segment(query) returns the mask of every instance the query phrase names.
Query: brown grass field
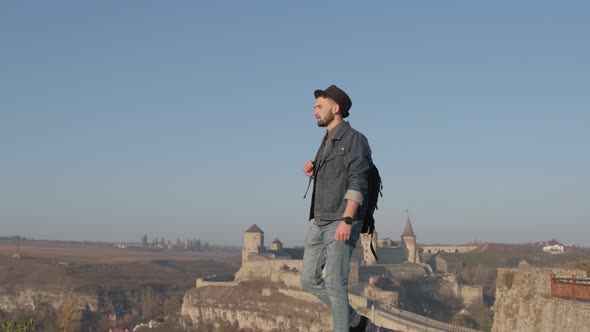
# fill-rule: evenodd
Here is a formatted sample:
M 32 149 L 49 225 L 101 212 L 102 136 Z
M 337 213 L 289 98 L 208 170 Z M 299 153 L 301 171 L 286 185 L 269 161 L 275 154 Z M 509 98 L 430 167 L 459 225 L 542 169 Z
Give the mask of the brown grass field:
M 78 290 L 90 289 L 98 287 L 142 287 L 149 285 L 175 289 L 186 289 L 194 286 L 195 278 L 216 274 L 235 274 L 241 263 L 241 251 L 218 251 L 200 252 L 157 250 L 149 250 L 141 248 L 118 248 L 110 244 L 42 241 L 24 241 L 20 243 L 20 260 L 11 257 L 17 251 L 14 241 L 0 241 L 0 287 L 7 289 L 26 287 L 41 289 L 46 288 L 56 288 Z
M 210 259 L 217 260 L 229 263 L 238 263 L 241 257 L 239 252 L 227 252 L 213 251 L 205 252 L 171 251 L 164 250 L 158 251 L 153 251 L 143 250 L 139 248 L 131 248 L 121 249 L 109 244 L 65 242 L 39 241 L 25 241 L 20 244 L 20 253 L 23 258 L 34 258 L 64 260 L 68 260 L 73 263 L 88 264 L 108 264 L 125 263 L 158 260 L 187 260 Z M 2 241 L 0 244 L 0 256 L 10 256 L 16 252 L 16 245 L 10 241 Z

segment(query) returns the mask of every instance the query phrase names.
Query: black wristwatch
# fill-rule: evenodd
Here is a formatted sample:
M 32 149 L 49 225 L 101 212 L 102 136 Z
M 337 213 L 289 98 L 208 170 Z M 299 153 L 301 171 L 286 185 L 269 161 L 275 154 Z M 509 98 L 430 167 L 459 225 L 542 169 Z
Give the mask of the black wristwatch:
M 353 221 L 353 218 L 351 217 L 343 217 L 343 219 L 342 219 L 346 224 L 351 225 Z

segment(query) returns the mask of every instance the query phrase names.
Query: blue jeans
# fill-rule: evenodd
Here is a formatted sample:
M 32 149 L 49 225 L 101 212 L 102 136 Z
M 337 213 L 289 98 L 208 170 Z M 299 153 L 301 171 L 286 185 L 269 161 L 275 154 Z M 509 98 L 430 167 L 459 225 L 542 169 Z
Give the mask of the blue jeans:
M 348 284 L 351 254 L 358 241 L 362 224 L 361 220 L 353 222 L 349 241 L 335 241 L 334 237 L 336 229 L 340 221 L 335 221 L 327 225 L 319 226 L 312 221 L 308 235 L 305 241 L 305 248 L 302 266 L 301 284 L 303 289 L 315 295 L 331 308 L 333 321 L 333 332 L 349 332 L 349 321 L 355 313 L 348 300 Z M 326 279 L 322 279 L 322 271 L 326 266 Z

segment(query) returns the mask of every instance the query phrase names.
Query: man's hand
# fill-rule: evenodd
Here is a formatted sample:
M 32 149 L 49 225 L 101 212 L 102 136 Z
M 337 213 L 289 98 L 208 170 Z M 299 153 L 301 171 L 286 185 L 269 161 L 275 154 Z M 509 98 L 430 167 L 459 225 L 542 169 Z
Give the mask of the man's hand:
M 304 166 L 304 168 L 303 170 L 306 176 L 307 175 L 308 177 L 312 177 L 314 172 L 314 165 L 312 161 L 310 160 L 308 160 Z
M 339 225 L 338 225 L 336 230 L 334 239 L 337 241 L 345 241 L 349 239 L 350 238 L 351 230 L 351 225 L 346 224 L 344 221 L 340 221 Z

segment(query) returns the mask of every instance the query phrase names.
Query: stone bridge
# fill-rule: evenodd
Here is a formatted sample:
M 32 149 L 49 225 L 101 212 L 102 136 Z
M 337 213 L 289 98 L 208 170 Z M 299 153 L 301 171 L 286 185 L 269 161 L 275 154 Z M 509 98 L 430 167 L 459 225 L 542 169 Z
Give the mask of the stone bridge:
M 375 331 L 383 332 L 388 331 L 419 332 L 427 331 L 438 332 L 481 332 L 481 331 L 439 321 L 420 315 L 393 307 L 381 305 L 375 302 L 375 306 L 371 305 L 370 317 L 377 327 Z

